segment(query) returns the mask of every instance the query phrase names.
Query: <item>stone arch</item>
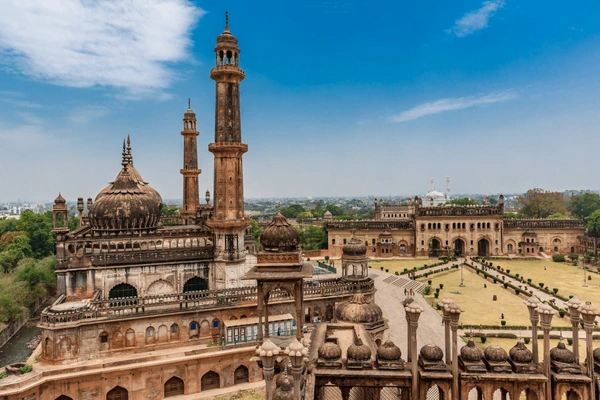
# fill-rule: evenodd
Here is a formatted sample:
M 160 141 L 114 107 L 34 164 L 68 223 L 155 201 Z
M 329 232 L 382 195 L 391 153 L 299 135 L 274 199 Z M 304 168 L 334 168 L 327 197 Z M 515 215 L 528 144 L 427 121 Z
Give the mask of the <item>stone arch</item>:
M 157 340 L 160 343 L 164 343 L 168 341 L 169 340 L 169 336 L 168 331 L 169 333 L 167 326 L 163 324 L 164 325 L 160 325 L 158 329 Z
M 175 293 L 175 290 L 173 284 L 163 279 L 158 279 L 149 285 L 146 291 L 146 295 L 157 295 L 164 294 Z
M 138 296 L 138 292 L 136 287 L 128 283 L 122 282 L 112 287 L 109 292 L 109 299 L 130 298 Z
M 116 386 L 108 392 L 106 396 L 106 400 L 128 400 L 128 390 L 120 386 Z
M 503 387 L 498 387 L 500 388 L 495 389 L 492 395 L 492 399 L 508 400 L 512 400 L 511 396 L 509 391 Z
M 146 344 L 152 344 L 156 342 L 156 331 L 154 327 L 151 326 L 147 328 L 145 332 L 145 340 Z
M 442 389 L 436 384 L 433 384 L 427 391 L 426 396 L 426 400 L 444 400 L 444 393 Z
M 485 257 L 491 255 L 491 249 L 490 242 L 487 238 L 483 237 L 477 241 L 477 248 L 478 256 L 483 257 Z
M 516 252 L 517 246 L 516 242 L 514 240 L 510 239 L 506 241 L 506 252 L 509 254 L 513 254 Z
M 120 330 L 115 330 L 112 335 L 111 346 L 114 349 L 118 349 L 123 347 L 123 336 Z
M 333 320 L 333 315 L 334 313 L 333 306 L 330 304 L 326 306 L 326 313 L 325 317 L 328 322 Z
M 174 323 L 173 323 L 170 328 L 170 340 L 173 341 L 178 341 L 180 337 L 179 334 L 179 328 L 178 324 Z
M 211 370 L 207 372 L 202 376 L 201 381 L 201 391 L 216 389 L 220 388 L 220 378 L 219 374 Z
M 135 345 L 135 331 L 131 328 L 127 330 L 125 336 L 125 346 L 128 347 L 134 347 Z
M 44 351 L 45 357 L 50 358 L 54 357 L 53 356 L 53 344 L 50 338 L 48 337 L 46 337 L 44 341 Z
M 429 238 L 428 243 L 428 249 L 429 255 L 434 257 L 439 255 L 439 253 L 442 248 L 442 240 L 439 238 L 434 236 Z
M 200 325 L 200 336 L 205 337 L 210 336 L 210 325 L 209 323 L 206 319 L 202 321 Z
M 235 369 L 234 374 L 234 384 L 248 383 L 249 381 L 249 371 L 247 367 L 243 365 L 240 365 Z
M 105 331 L 104 331 L 99 335 L 100 351 L 104 351 L 109 350 L 110 340 L 109 334 Z
M 577 391 L 573 388 L 569 388 L 569 390 L 565 390 L 562 394 L 560 398 L 562 399 L 560 400 L 580 400 L 583 398 L 582 397 L 578 391 Z
M 518 398 L 520 399 L 523 398 L 529 400 L 536 400 L 539 398 L 536 390 L 534 389 L 528 388 L 521 391 Z
M 466 255 L 466 245 L 467 241 L 463 238 L 459 236 L 460 237 L 455 237 L 452 241 L 452 246 L 454 253 L 455 256 L 462 256 Z
M 184 285 L 183 290 L 184 293 L 191 292 L 203 291 L 208 290 L 208 281 L 205 279 L 201 278 L 197 276 L 194 276 L 186 281 Z
M 468 399 L 473 399 L 482 400 L 484 399 L 483 394 L 483 390 L 478 386 L 474 386 L 468 393 Z
M 70 397 L 65 395 L 61 395 L 54 400 L 74 400 Z
M 199 326 L 198 322 L 194 321 L 191 321 L 188 327 L 189 329 L 189 338 L 198 338 L 199 336 Z
M 165 382 L 164 387 L 164 397 L 170 397 L 172 396 L 183 395 L 185 391 L 185 387 L 184 382 L 181 378 L 174 376 Z
M 59 341 L 58 346 L 58 354 L 60 358 L 69 358 L 71 357 L 73 348 L 71 342 L 70 338 L 66 337 L 64 337 Z

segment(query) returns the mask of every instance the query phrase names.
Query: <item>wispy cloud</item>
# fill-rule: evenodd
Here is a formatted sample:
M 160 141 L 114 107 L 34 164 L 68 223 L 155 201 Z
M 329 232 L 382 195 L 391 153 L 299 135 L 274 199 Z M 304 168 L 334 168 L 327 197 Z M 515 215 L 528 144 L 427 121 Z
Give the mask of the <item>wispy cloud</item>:
M 459 37 L 464 37 L 469 35 L 488 26 L 488 22 L 491 16 L 498 10 L 505 6 L 505 0 L 491 0 L 489 1 L 484 1 L 481 7 L 474 11 L 469 12 L 455 22 L 454 26 L 446 32 L 451 33 Z
M 173 79 L 174 73 L 170 68 L 171 64 L 185 60 L 188 56 L 187 49 L 191 46 L 190 34 L 195 23 L 206 12 L 194 6 L 189 0 L 66 0 L 8 0 L 3 2 L 0 18 L 0 61 L 14 70 L 37 79 L 59 85 L 76 87 L 109 86 L 121 88 L 130 93 L 140 93 L 166 88 Z
M 518 94 L 511 89 L 506 91 L 492 93 L 482 96 L 471 96 L 455 98 L 447 98 L 438 100 L 433 102 L 423 103 L 401 113 L 392 116 L 391 120 L 395 122 L 403 122 L 412 120 L 423 117 L 427 115 L 435 114 L 446 111 L 457 110 L 463 109 L 479 105 L 494 103 L 510 100 L 518 97 Z
M 78 108 L 72 111 L 68 117 L 68 120 L 74 123 L 79 124 L 87 123 L 94 119 L 107 115 L 110 111 L 108 107 L 102 106 L 98 106 L 92 105 Z
M 39 104 L 23 99 L 23 94 L 18 92 L 6 91 L 0 91 L 0 102 L 14 105 L 19 107 L 30 108 L 38 108 L 43 107 Z

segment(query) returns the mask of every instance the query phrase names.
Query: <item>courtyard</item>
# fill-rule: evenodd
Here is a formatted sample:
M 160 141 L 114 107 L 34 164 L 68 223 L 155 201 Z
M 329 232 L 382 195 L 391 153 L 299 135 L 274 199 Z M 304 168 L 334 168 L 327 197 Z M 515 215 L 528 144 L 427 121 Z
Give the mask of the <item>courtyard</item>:
M 383 260 L 370 260 L 369 264 L 373 270 L 380 270 L 382 266 L 384 270 L 389 268 L 389 273 L 393 274 L 396 272 L 400 273 L 404 272 L 404 269 L 412 270 L 414 268 L 420 268 L 426 265 L 430 265 L 442 262 L 436 258 L 414 258 L 412 259 L 405 259 Z
M 422 294 L 429 304 L 440 302 L 443 298 L 448 297 L 459 304 L 464 311 L 460 317 L 460 323 L 467 325 L 492 325 L 501 326 L 502 313 L 507 326 L 530 326 L 529 315 L 527 308 L 523 303 L 524 299 L 505 289 L 501 283 L 494 284 L 464 267 L 464 287 L 460 287 L 461 279 L 461 269 L 453 269 L 417 279 L 427 285 L 428 279 L 432 281 L 429 295 Z M 567 317 L 560 318 L 557 314 L 553 320 L 553 326 L 571 326 Z M 443 287 L 439 292 L 439 297 L 435 300 L 434 293 L 441 283 Z M 441 314 L 441 310 L 437 311 Z
M 586 273 L 592 280 L 586 279 L 587 287 L 583 287 L 584 277 L 584 271 L 579 267 L 574 266 L 569 263 L 558 263 L 551 260 L 492 260 L 494 267 L 501 266 L 505 271 L 510 269 L 510 274 L 514 275 L 518 274 L 526 279 L 532 279 L 532 285 L 537 287 L 541 281 L 552 290 L 554 288 L 558 288 L 558 294 L 567 298 L 571 295 L 577 296 L 582 302 L 589 301 L 600 308 L 600 275 L 589 271 Z

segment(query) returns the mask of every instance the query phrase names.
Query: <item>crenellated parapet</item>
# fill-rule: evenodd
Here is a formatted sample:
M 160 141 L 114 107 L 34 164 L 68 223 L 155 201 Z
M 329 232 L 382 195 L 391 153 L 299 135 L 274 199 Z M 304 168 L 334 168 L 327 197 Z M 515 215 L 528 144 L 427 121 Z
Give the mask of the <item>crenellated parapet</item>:
M 417 208 L 415 212 L 417 217 L 446 216 L 490 216 L 495 215 L 502 216 L 504 213 L 504 209 L 503 205 L 467 205 L 463 206 L 459 205 L 448 205 L 446 206 L 422 206 Z
M 582 220 L 576 219 L 511 219 L 509 220 L 504 220 L 503 225 L 504 229 L 575 229 L 584 229 L 585 226 Z
M 414 229 L 414 223 L 412 220 L 392 221 L 370 220 L 364 220 L 360 221 L 328 221 L 326 227 L 327 231 L 338 230 L 360 230 L 375 229 L 390 230 L 394 229 L 399 230 L 410 230 Z

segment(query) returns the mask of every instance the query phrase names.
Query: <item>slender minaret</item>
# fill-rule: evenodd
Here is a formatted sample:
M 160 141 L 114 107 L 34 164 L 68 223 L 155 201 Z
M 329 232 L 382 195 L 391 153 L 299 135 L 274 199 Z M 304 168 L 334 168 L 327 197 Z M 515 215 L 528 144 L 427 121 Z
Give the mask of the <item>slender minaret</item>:
M 449 176 L 447 176 L 446 181 L 447 185 L 446 186 L 446 201 L 449 202 L 450 200 L 450 180 Z
M 238 41 L 230 32 L 228 24 L 228 14 L 226 13 L 225 31 L 217 37 L 216 54 L 216 67 L 211 70 L 211 77 L 216 83 L 215 142 L 209 145 L 209 150 L 214 156 L 214 209 L 213 218 L 206 223 L 214 230 L 215 240 L 215 261 L 211 273 L 211 281 L 215 289 L 240 285 L 245 271 L 244 231 L 250 224 L 244 213 L 242 156 L 249 147 L 241 142 L 240 102 L 239 85 L 246 75 L 239 67 L 239 54 Z
M 184 114 L 183 122 L 184 126 L 181 134 L 184 138 L 184 148 L 183 167 L 180 171 L 183 176 L 183 208 L 180 213 L 184 219 L 186 224 L 193 224 L 200 207 L 199 198 L 199 175 L 202 171 L 198 168 L 197 145 L 197 137 L 199 133 L 196 129 L 196 118 L 195 114 L 191 108 L 190 100 L 188 98 L 188 108 Z

